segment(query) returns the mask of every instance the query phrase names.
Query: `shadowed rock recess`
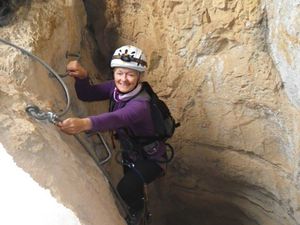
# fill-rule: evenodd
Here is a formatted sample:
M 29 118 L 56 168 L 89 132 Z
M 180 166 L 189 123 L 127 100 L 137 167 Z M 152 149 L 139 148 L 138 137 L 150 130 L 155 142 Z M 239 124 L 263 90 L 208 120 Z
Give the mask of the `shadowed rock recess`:
M 84 0 L 51 0 L 46 1 L 32 0 L 29 11 L 25 16 L 16 9 L 13 23 L 5 22 L 0 31 L 0 36 L 21 46 L 41 57 L 57 71 L 64 72 L 67 61 L 65 51 L 81 51 L 81 64 L 87 67 L 93 80 L 97 83 L 109 78 L 109 59 L 114 49 L 124 44 L 133 44 L 145 50 L 149 65 L 146 77 L 160 97 L 167 103 L 177 121 L 181 124 L 170 142 L 176 150 L 175 159 L 169 164 L 166 176 L 149 186 L 150 208 L 153 214 L 152 225 L 300 225 L 300 141 L 300 107 L 300 2 L 296 0 L 180 0 L 176 1 L 166 0 Z M 25 105 L 34 103 L 45 109 L 57 112 L 64 107 L 64 95 L 58 84 L 42 67 L 19 52 L 0 44 L 0 102 L 2 109 L 0 113 L 0 141 L 19 166 L 77 216 L 82 225 L 126 224 L 123 219 L 124 213 L 116 202 L 105 176 L 74 138 L 60 133 L 53 125 L 30 118 L 24 111 Z M 75 96 L 72 78 L 64 78 L 71 95 L 71 109 L 67 116 L 84 116 L 106 111 L 107 103 L 81 103 Z M 120 166 L 113 160 L 101 168 L 109 172 L 111 181 L 115 184 L 121 173 Z

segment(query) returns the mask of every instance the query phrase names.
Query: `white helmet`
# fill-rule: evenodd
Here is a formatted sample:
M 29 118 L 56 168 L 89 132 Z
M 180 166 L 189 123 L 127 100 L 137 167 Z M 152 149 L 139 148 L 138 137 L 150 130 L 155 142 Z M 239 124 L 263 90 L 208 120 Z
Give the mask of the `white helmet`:
M 139 72 L 143 72 L 146 70 L 147 66 L 146 58 L 141 49 L 138 48 L 134 46 L 127 45 L 119 48 L 114 52 L 111 62 L 111 66 L 112 68 L 119 67 L 123 67 L 128 68 L 139 71 Z

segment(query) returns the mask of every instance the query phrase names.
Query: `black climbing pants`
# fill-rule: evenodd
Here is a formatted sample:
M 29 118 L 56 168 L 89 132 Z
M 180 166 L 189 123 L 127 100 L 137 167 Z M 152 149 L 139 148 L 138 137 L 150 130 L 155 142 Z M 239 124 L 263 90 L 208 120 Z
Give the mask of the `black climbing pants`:
M 120 195 L 124 201 L 128 206 L 131 214 L 133 214 L 138 211 L 143 209 L 144 203 L 143 196 L 144 198 L 144 183 L 149 184 L 162 174 L 163 170 L 156 162 L 148 160 L 140 160 L 135 162 L 133 168 L 124 168 L 124 175 L 117 185 L 117 189 Z

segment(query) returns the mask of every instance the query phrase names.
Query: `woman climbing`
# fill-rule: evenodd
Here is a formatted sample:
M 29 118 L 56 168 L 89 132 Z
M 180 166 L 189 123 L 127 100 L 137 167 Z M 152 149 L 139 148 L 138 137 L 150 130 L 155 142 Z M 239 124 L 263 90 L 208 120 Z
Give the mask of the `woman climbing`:
M 69 118 L 59 123 L 58 125 L 62 131 L 68 134 L 75 134 L 86 131 L 115 131 L 117 139 L 120 141 L 122 152 L 124 175 L 119 182 L 117 186 L 117 190 L 122 198 L 128 206 L 130 214 L 127 219 L 128 224 L 137 224 L 144 206 L 144 184 L 148 184 L 153 181 L 164 172 L 158 161 L 165 156 L 166 147 L 163 142 L 150 143 L 147 147 L 147 151 L 135 137 L 153 137 L 155 132 L 154 124 L 151 113 L 148 94 L 142 94 L 143 90 L 142 80 L 147 66 L 146 58 L 143 53 L 139 48 L 132 46 L 123 46 L 114 52 L 111 62 L 111 67 L 113 70 L 114 80 L 107 81 L 100 84 L 92 85 L 89 79 L 87 71 L 78 61 L 72 61 L 68 63 L 67 68 L 68 75 L 75 78 L 75 87 L 78 98 L 84 101 L 97 101 L 110 99 L 111 101 L 109 112 L 104 113 L 83 118 Z

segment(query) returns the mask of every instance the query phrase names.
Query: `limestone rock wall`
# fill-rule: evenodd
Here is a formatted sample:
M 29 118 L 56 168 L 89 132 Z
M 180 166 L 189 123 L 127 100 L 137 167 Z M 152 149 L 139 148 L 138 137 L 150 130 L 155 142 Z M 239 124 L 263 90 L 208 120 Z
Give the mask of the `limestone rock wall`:
M 162 98 L 166 100 L 176 118 L 182 124 L 172 141 L 176 149 L 176 159 L 172 164 L 168 175 L 153 195 L 157 195 L 161 201 L 153 204 L 162 217 L 159 224 L 204 224 L 252 224 L 275 225 L 300 224 L 299 203 L 299 111 L 298 107 L 299 35 L 299 1 L 275 1 L 270 0 L 262 1 L 217 0 L 201 1 L 126 0 L 122 1 L 106 0 L 106 25 L 103 29 L 114 38 L 114 42 L 106 41 L 105 44 L 110 45 L 112 49 L 126 43 L 134 44 L 144 49 L 150 63 L 147 78 Z M 106 40 L 99 36 L 95 36 L 99 43 Z M 88 5 L 95 1 L 85 1 Z
M 300 67 L 299 68 L 300 54 L 299 52 L 300 48 L 299 40 L 300 38 L 299 29 L 300 25 L 299 23 L 300 5 L 300 1 L 266 1 L 265 4 L 266 4 L 268 23 L 268 42 L 270 46 L 271 53 L 274 63 L 280 74 L 284 83 L 285 89 L 288 96 L 290 100 L 293 104 L 299 108 L 299 79 L 298 79 Z
M 19 167 L 29 174 L 42 188 L 49 190 L 59 203 L 70 209 L 82 225 L 96 225 L 125 224 L 119 212 L 107 181 L 103 174 L 74 137 L 65 135 L 58 131 L 55 126 L 47 122 L 37 121 L 26 114 L 25 107 L 29 104 L 35 104 L 45 111 L 50 110 L 54 112 L 58 112 L 65 107 L 64 93 L 58 82 L 39 64 L 17 50 L 0 43 L 0 103 L 1 107 L 0 118 L 0 141 Z M 65 56 L 66 51 L 81 51 L 83 64 L 87 65 L 92 73 L 94 68 L 90 57 L 92 52 L 93 40 L 86 32 L 85 26 L 86 22 L 86 16 L 83 3 L 78 0 L 55 0 L 47 1 L 33 0 L 27 13 L 21 15 L 17 13 L 13 22 L 0 29 L 0 37 L 10 41 L 24 48 L 43 59 L 59 73 L 64 73 L 67 60 Z M 72 106 L 68 116 L 81 116 L 87 113 L 82 104 L 77 101 L 74 92 L 72 79 L 66 77 L 65 81 L 70 89 Z M 36 193 L 32 191 L 32 199 Z M 66 220 L 65 224 L 72 224 Z M 18 212 L 13 213 L 18 217 Z
M 110 55 L 117 46 L 127 43 L 134 44 L 144 49 L 150 64 L 147 79 L 158 93 L 168 104 L 174 116 L 181 124 L 171 142 L 176 150 L 176 158 L 169 167 L 167 176 L 150 186 L 151 207 L 154 211 L 153 224 L 158 225 L 196 224 L 219 225 L 300 225 L 299 204 L 299 102 L 297 73 L 299 69 L 299 1 L 261 0 L 244 1 L 238 0 L 188 0 L 184 1 L 142 0 L 109 0 L 103 1 L 85 0 L 83 4 L 80 0 L 50 1 L 33 0 L 29 12 L 0 30 L 0 36 L 13 42 L 41 57 L 59 72 L 64 72 L 66 63 L 65 50 L 82 52 L 82 63 L 94 74 L 97 67 L 103 73 L 96 77 L 103 80 L 109 78 L 107 71 Z M 18 164 L 43 187 L 50 190 L 53 196 L 74 212 L 82 224 L 124 224 L 115 204 L 107 182 L 98 168 L 73 137 L 63 135 L 52 125 L 34 120 L 26 115 L 24 109 L 27 104 L 36 104 L 44 109 L 59 111 L 65 106 L 64 93 L 55 80 L 50 78 L 42 67 L 17 51 L 0 44 L 0 103 L 2 109 L 0 113 L 0 141 Z M 71 79 L 65 79 L 71 93 L 72 109 L 68 115 L 82 116 L 106 110 L 104 105 L 84 104 L 76 100 Z M 86 16 L 84 9 L 88 12 L 88 26 L 85 30 Z

